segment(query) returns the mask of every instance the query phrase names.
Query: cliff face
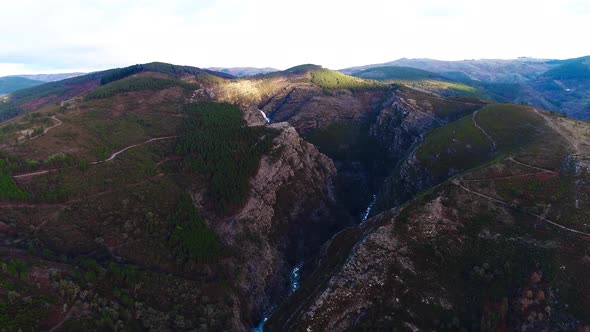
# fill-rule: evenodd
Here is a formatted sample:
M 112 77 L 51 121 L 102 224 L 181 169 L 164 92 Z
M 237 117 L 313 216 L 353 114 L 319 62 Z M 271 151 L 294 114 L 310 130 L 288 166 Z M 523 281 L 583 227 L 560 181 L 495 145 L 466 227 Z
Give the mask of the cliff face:
M 446 100 L 413 91 L 399 89 L 384 103 L 384 107 L 379 113 L 375 122 L 371 128 L 371 134 L 379 140 L 397 162 L 396 166 L 390 171 L 382 186 L 378 197 L 377 208 L 383 210 L 398 206 L 420 192 L 440 182 L 446 178 L 434 178 L 416 157 L 417 148 L 427 133 L 435 128 L 443 126 L 448 123 L 483 106 L 483 103 L 476 101 L 460 101 Z
M 209 84 L 195 94 L 195 99 L 206 99 L 210 98 L 220 101 L 238 104 L 244 109 L 255 108 L 260 109 L 274 122 L 288 122 L 297 129 L 300 134 L 304 135 L 315 130 L 326 128 L 331 124 L 345 121 L 360 121 L 366 119 L 378 104 L 389 89 L 385 86 L 380 90 L 359 91 L 353 92 L 347 89 L 328 90 L 309 82 L 308 76 L 284 77 L 279 76 L 262 79 L 245 79 L 217 84 Z
M 290 270 L 323 243 L 333 227 L 336 227 L 336 204 L 333 193 L 333 180 L 336 174 L 335 167 L 330 159 L 318 152 L 317 148 L 301 139 L 293 127 L 286 123 L 277 123 L 269 126 L 280 132 L 273 142 L 272 152 L 261 159 L 258 171 L 252 180 L 250 193 L 245 206 L 228 221 L 210 224 L 228 246 L 237 247 L 240 251 L 241 271 L 237 278 L 242 317 L 235 317 L 243 320 L 247 326 L 253 324 L 263 313 L 287 294 Z
M 372 134 L 380 140 L 385 143 L 391 153 L 398 156 L 403 156 L 404 152 L 417 143 L 422 137 L 424 133 L 442 124 L 444 121 L 436 117 L 431 108 L 427 108 L 422 105 L 417 105 L 416 101 L 403 92 L 398 90 L 384 103 L 384 107 L 379 114 L 375 123 L 372 127 Z
M 366 119 L 385 94 L 385 89 L 378 91 L 352 92 L 346 89 L 327 92 L 320 87 L 310 84 L 298 83 L 285 88 L 268 100 L 260 105 L 262 110 L 274 121 L 287 121 L 295 127 L 300 133 L 304 135 L 315 130 L 325 128 L 332 124 L 340 122 L 360 121 Z

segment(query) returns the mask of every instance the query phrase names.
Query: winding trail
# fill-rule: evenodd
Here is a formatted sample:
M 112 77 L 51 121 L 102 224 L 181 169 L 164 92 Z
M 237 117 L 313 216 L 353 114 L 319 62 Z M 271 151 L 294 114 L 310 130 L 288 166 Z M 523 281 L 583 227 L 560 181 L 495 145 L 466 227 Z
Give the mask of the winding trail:
M 473 190 L 466 187 L 457 180 L 451 182 L 464 190 L 470 193 L 483 198 L 487 200 L 495 202 L 508 207 L 511 207 L 511 204 L 496 198 L 487 195 Z M 590 233 L 588 233 L 569 228 L 565 226 L 559 224 L 547 218 L 537 214 L 527 211 L 523 211 L 523 212 L 535 217 L 545 222 L 554 226 L 573 233 L 586 236 L 590 236 Z
M 573 139 L 572 139 L 571 135 L 564 133 L 562 128 L 561 128 L 545 115 L 541 113 L 538 109 L 534 108 L 533 109 L 535 113 L 536 113 L 544 119 L 548 126 L 552 128 L 554 130 L 568 142 L 573 147 L 575 151 L 575 155 L 577 155 L 581 154 L 581 151 L 579 147 L 579 143 Z
M 3 201 L 5 202 L 0 202 L 0 208 L 41 208 L 48 208 L 46 207 L 52 208 L 56 207 L 63 208 L 67 206 L 68 205 L 57 203 L 35 203 L 19 201 Z
M 104 160 L 95 161 L 88 164 L 90 165 L 94 165 L 110 161 L 112 161 L 119 155 L 127 150 L 153 142 L 168 139 L 176 138 L 179 136 L 169 136 L 154 138 L 148 140 L 143 142 L 128 146 L 114 153 L 108 158 Z M 21 174 L 15 175 L 14 174 L 13 179 L 33 177 L 39 175 L 45 174 L 67 168 L 68 167 L 60 168 L 39 171 Z
M 492 152 L 496 151 L 496 147 L 497 147 L 496 143 L 490 135 L 480 126 L 479 125 L 476 120 L 476 116 L 479 111 L 480 110 L 476 110 L 476 111 L 472 113 L 472 119 L 474 126 L 480 130 L 486 137 L 490 142 L 492 145 Z
M 63 124 L 61 120 L 59 120 L 55 115 L 50 118 L 57 122 L 52 126 L 45 128 L 42 134 L 32 137 L 27 141 L 29 141 L 33 140 L 45 135 L 46 134 L 52 129 L 53 129 Z
M 55 124 L 51 126 L 44 129 L 43 133 L 40 134 L 36 136 L 32 137 L 28 139 L 25 139 L 15 143 L 14 145 L 16 145 L 36 139 L 47 134 L 50 130 L 62 125 L 62 121 L 60 120 L 54 115 L 55 116 L 51 116 L 51 119 L 55 121 Z M 2 127 L 14 121 L 17 118 L 13 118 L 13 119 L 7 121 L 1 124 L 0 127 Z M 12 145 L 10 144 L 3 144 L 5 145 L 0 145 L 0 147 L 6 147 Z
M 500 180 L 518 178 L 531 176 L 541 174 L 545 174 L 549 173 L 545 171 L 540 171 L 538 172 L 534 172 L 528 173 L 503 176 L 484 178 L 476 178 L 470 179 L 462 178 L 462 181 L 469 182 L 476 182 L 487 181 Z
M 176 138 L 179 136 L 167 136 L 165 137 L 153 138 L 138 144 L 131 145 L 114 153 L 107 159 L 100 161 L 96 161 L 89 164 L 97 164 L 114 160 L 118 155 L 132 148 L 133 148 L 146 144 L 156 141 L 174 138 Z
M 39 175 L 45 174 L 50 172 L 60 170 L 58 169 L 52 169 L 50 170 L 46 170 L 34 172 L 21 174 L 17 175 L 15 175 L 12 177 L 16 179 L 20 178 L 33 177 Z
M 527 167 L 535 169 L 540 171 L 540 173 L 545 173 L 558 174 L 558 172 L 551 170 L 543 168 L 525 163 L 519 161 L 515 159 L 513 158 L 515 157 L 510 157 L 505 160 L 509 160 L 517 164 Z

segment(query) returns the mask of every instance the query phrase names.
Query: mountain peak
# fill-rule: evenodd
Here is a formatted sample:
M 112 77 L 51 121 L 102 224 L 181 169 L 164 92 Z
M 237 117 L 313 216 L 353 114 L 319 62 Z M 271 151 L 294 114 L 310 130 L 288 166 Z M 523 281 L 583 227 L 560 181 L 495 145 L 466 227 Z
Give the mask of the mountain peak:
M 303 64 L 301 65 L 295 66 L 287 69 L 283 71 L 283 73 L 290 74 L 305 74 L 310 72 L 319 70 L 323 69 L 323 67 L 319 65 L 311 64 Z

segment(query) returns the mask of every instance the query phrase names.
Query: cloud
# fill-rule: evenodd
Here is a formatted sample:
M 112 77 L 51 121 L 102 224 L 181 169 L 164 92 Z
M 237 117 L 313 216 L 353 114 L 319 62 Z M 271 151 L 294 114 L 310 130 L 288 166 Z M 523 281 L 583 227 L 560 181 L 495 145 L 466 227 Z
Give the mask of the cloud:
M 402 57 L 427 57 L 443 59 L 485 58 L 513 58 L 519 56 L 531 56 L 551 58 L 565 58 L 589 54 L 588 45 L 578 38 L 590 19 L 590 9 L 584 0 L 555 1 L 483 0 L 397 0 L 393 1 L 367 0 L 361 2 L 304 0 L 296 1 L 261 0 L 247 1 L 230 0 L 208 1 L 169 0 L 165 1 L 106 1 L 86 2 L 62 0 L 44 1 L 19 0 L 4 3 L 0 11 L 0 31 L 7 32 L 0 35 L 0 75 L 27 68 L 64 70 L 73 69 L 93 70 L 153 61 L 161 61 L 198 66 L 271 66 L 279 68 L 310 62 L 333 68 L 387 61 Z

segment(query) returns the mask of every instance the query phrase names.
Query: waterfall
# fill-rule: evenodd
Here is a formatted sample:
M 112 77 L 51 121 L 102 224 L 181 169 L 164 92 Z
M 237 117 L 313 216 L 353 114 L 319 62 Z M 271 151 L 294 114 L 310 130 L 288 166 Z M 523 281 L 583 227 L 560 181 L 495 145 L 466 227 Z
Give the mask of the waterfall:
M 261 110 L 259 110 L 259 111 L 267 122 L 268 123 L 270 123 L 271 122 L 270 118 L 268 118 L 266 114 Z

